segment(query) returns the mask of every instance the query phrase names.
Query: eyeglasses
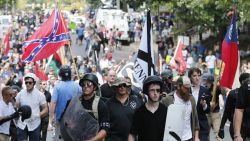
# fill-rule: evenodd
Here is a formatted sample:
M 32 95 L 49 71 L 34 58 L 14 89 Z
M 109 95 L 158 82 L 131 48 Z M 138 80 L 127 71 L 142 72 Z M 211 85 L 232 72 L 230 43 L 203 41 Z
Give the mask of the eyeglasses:
M 149 89 L 149 92 L 153 92 L 160 93 L 161 92 L 160 89 Z
M 121 84 L 116 87 L 122 88 L 121 87 L 127 88 L 128 86 L 125 84 Z
M 26 81 L 25 83 L 26 85 L 29 84 L 30 85 L 34 83 L 35 82 Z
M 86 82 L 83 82 L 79 85 L 82 87 L 89 87 L 93 86 L 93 83 L 88 81 L 84 81 Z

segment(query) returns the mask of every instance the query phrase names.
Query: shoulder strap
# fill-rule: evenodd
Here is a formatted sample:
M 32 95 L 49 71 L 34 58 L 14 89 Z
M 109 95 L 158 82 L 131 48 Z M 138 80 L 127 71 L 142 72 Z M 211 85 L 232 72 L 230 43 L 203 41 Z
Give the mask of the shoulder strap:
M 96 95 L 93 101 L 92 106 L 92 110 L 95 117 L 97 120 L 99 118 L 98 115 L 99 117 L 98 112 L 98 105 L 100 98 L 100 97 Z

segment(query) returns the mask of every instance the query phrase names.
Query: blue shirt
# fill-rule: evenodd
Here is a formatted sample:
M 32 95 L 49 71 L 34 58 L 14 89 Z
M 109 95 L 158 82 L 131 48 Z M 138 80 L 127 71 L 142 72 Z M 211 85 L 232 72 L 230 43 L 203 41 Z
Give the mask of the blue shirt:
M 59 121 L 60 121 L 62 113 L 63 113 L 66 107 L 67 101 L 71 100 L 74 96 L 80 95 L 82 91 L 81 92 L 81 87 L 76 83 L 73 81 L 60 81 L 59 83 L 55 85 L 53 92 L 52 99 L 53 102 L 56 102 L 55 112 L 56 114 L 56 120 Z

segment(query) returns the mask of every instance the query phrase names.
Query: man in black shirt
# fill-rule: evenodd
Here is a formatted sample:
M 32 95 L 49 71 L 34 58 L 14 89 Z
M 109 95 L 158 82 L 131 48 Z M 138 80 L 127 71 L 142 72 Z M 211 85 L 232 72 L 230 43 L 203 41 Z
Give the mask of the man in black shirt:
M 148 95 L 148 99 L 147 103 L 142 106 L 137 110 L 136 111 L 134 115 L 132 125 L 130 131 L 129 137 L 129 141 L 135 141 L 137 137 L 139 141 L 161 141 L 163 140 L 165 125 L 167 110 L 167 109 L 160 101 L 162 94 L 161 95 L 163 84 L 162 80 L 157 76 L 148 76 L 150 77 L 146 78 L 143 84 L 143 93 L 147 95 Z
M 239 91 L 239 88 L 237 88 L 233 90 L 228 93 L 230 94 L 228 94 L 226 102 L 224 111 L 221 121 L 219 134 L 218 135 L 222 138 L 224 138 L 224 127 L 227 120 L 231 121 L 229 130 L 232 140 L 234 135 L 233 126 L 233 119 L 236 103 L 237 96 Z M 239 78 L 240 85 L 241 84 L 242 84 L 244 80 L 245 80 L 250 77 L 250 74 L 248 73 L 242 73 Z
M 41 119 L 41 141 L 46 141 L 47 136 L 47 132 L 49 121 L 49 114 L 46 115 L 46 116 Z M 47 84 L 47 82 L 42 80 L 40 83 L 40 90 L 45 96 L 47 104 L 47 106 L 50 104 L 51 100 L 51 96 L 50 92 L 46 90 Z M 49 107 L 48 108 L 49 110 Z
M 106 141 L 127 141 L 134 114 L 135 110 L 139 108 L 142 104 L 140 100 L 137 95 L 130 95 L 130 91 L 131 83 L 128 83 L 125 78 L 119 77 L 118 77 L 112 86 L 116 94 L 109 100 L 108 100 L 107 104 L 110 111 L 110 120 L 111 126 L 110 131 L 107 138 L 106 137 Z
M 108 108 L 107 106 L 98 95 L 100 93 L 98 85 L 98 79 L 95 75 L 91 73 L 87 73 L 80 79 L 79 84 L 82 88 L 83 93 L 80 97 L 78 96 L 74 97 L 70 102 L 64 114 L 62 121 L 63 124 L 64 122 L 64 130 L 70 130 L 75 132 L 73 132 L 74 136 L 73 139 L 68 139 L 68 136 L 62 132 L 62 135 L 65 141 L 74 140 L 87 140 L 92 141 L 103 140 L 106 136 L 109 130 L 110 126 L 110 121 Z M 93 133 L 93 128 L 97 129 L 94 127 L 86 127 L 86 124 L 95 126 L 96 121 L 97 121 L 99 125 L 99 129 L 97 133 L 95 135 L 91 136 L 87 133 L 89 132 Z M 87 112 L 90 114 L 82 114 L 85 113 Z M 72 114 L 73 112 L 77 114 Z M 84 121 L 86 123 L 81 123 Z M 89 120 L 87 119 L 91 119 L 91 121 Z
M 112 89 L 111 86 L 114 82 L 116 78 L 116 73 L 112 68 L 110 71 L 109 69 L 107 80 L 107 82 L 100 86 L 102 87 L 100 87 L 102 96 L 103 97 L 105 98 L 108 99 L 115 95 L 115 93 Z
M 250 141 L 250 78 L 248 78 L 248 79 L 244 81 L 239 90 L 239 92 L 237 96 L 236 107 L 234 115 L 234 141 Z M 241 127 L 243 131 L 242 133 L 241 131 Z

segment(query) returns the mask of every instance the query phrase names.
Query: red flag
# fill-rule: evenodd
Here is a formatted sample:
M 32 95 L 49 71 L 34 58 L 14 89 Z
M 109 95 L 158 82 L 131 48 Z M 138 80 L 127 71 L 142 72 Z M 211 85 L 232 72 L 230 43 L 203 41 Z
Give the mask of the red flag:
M 4 41 L 5 51 L 4 49 L 4 54 L 7 55 L 9 53 L 10 49 L 10 40 L 9 42 L 10 34 L 10 29 L 6 34 Z
M 48 57 L 54 53 L 62 46 L 68 42 L 68 32 L 65 20 L 63 18 L 61 13 L 58 9 L 57 6 L 56 8 L 52 13 L 46 22 L 42 24 L 40 28 L 26 41 L 23 44 L 24 53 L 22 57 L 22 61 L 25 62 L 34 62 Z
M 222 60 L 225 64 L 224 70 L 220 81 L 220 85 L 231 89 L 233 84 L 235 80 L 235 77 L 238 65 L 238 37 L 236 23 L 236 16 L 234 15 L 233 14 L 230 26 L 224 39 L 222 45 Z
M 36 76 L 41 80 L 48 80 L 48 76 L 41 70 L 40 71 L 39 64 L 38 63 L 34 64 L 36 65 L 35 68 Z
M 174 68 L 176 68 L 176 63 L 174 62 L 177 62 L 179 66 L 178 68 L 179 74 L 184 74 L 184 72 L 186 69 L 186 63 L 183 56 L 182 50 L 185 46 L 181 40 L 179 40 L 176 48 L 175 51 L 174 55 L 170 62 L 170 65 Z
M 53 54 L 55 58 L 58 62 L 58 63 L 62 64 L 61 58 L 60 57 L 58 53 L 56 52 Z

